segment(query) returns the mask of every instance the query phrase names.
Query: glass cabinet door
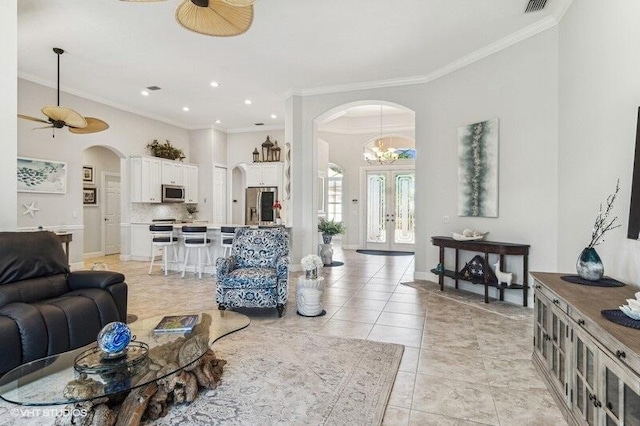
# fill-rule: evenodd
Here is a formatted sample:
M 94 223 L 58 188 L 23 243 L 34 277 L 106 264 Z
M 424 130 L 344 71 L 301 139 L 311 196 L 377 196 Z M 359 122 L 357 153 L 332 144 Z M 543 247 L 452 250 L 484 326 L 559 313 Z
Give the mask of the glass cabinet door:
M 547 365 L 549 361 L 549 355 L 548 342 L 550 339 L 548 330 L 549 328 L 549 321 L 548 316 L 550 302 L 543 296 L 536 294 L 535 297 L 535 306 L 536 312 L 535 317 L 534 340 L 534 345 L 535 349 L 540 355 Z
M 595 369 L 596 365 L 595 352 L 593 348 L 587 343 L 580 333 L 576 333 L 574 328 L 574 357 L 576 361 L 575 365 L 574 376 L 573 409 L 576 415 L 590 425 L 600 424 L 596 420 L 597 413 L 596 411 L 598 399 L 596 392 L 596 374 Z
M 629 426 L 640 426 L 640 378 L 633 373 L 626 369 L 621 368 L 613 359 L 605 356 L 600 356 L 600 361 L 601 367 L 604 371 L 604 375 L 602 407 L 606 420 L 606 426 L 613 426 L 622 425 Z M 597 401 L 596 405 L 600 405 Z
M 566 350 L 567 346 L 566 340 L 568 332 L 568 327 L 564 319 L 564 315 L 551 308 L 551 317 L 550 364 L 551 370 L 554 377 L 558 381 L 557 384 L 560 388 L 561 392 L 567 395 L 568 391 L 566 372 L 567 354 Z

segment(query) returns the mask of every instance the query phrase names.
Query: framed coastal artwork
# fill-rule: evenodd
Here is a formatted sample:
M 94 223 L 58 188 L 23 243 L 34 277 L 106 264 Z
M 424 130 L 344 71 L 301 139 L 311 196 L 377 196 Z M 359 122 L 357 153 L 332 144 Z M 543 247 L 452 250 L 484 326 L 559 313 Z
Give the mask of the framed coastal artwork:
M 94 173 L 94 167 L 85 165 L 84 167 L 83 165 L 83 183 L 88 184 L 95 184 Z
M 67 182 L 67 162 L 62 162 L 24 157 L 17 157 L 17 188 L 18 192 L 48 193 L 55 194 L 66 194 Z
M 93 187 L 84 187 L 83 190 L 83 205 L 88 206 L 96 206 L 98 205 L 97 194 L 97 188 Z
M 499 124 L 498 118 L 471 124 L 458 128 L 458 154 L 459 158 L 458 171 L 458 216 L 487 217 L 498 217 L 498 146 Z

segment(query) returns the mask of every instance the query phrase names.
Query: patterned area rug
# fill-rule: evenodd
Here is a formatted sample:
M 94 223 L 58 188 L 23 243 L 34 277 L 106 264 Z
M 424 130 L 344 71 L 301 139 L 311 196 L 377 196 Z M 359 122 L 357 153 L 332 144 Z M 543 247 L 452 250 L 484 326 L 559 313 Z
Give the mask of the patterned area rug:
M 174 407 L 166 417 L 153 423 L 159 425 L 188 424 L 230 425 L 327 424 L 376 425 L 381 423 L 404 349 L 401 345 L 292 332 L 252 324 L 248 328 L 225 337 L 213 345 L 216 356 L 228 360 L 218 389 L 202 393 L 190 406 Z
M 404 349 L 401 345 L 294 332 L 252 324 L 245 329 L 224 337 L 213 345 L 217 356 L 227 360 L 221 383 L 216 390 L 202 391 L 193 404 L 172 406 L 167 416 L 145 425 L 277 425 L 308 425 L 380 425 L 382 420 Z M 53 425 L 56 411 L 65 407 L 18 407 L 0 400 L 0 425 Z

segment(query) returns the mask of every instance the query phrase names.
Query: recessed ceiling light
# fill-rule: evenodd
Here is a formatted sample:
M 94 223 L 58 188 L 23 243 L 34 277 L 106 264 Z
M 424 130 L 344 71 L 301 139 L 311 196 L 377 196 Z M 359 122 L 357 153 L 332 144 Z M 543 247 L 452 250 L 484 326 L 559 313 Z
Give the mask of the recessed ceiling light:
M 144 90 L 142 92 L 141 90 L 141 95 L 144 96 L 149 96 L 150 93 L 148 92 L 150 91 Z
M 212 81 L 210 84 L 211 86 L 215 88 L 219 87 L 219 83 L 215 81 Z
M 188 112 L 189 111 L 189 107 L 186 107 L 186 106 L 182 108 L 184 110 L 182 111 Z
M 215 124 L 221 124 L 221 120 L 220 119 L 216 119 L 215 122 Z
M 243 102 L 247 105 L 251 105 L 252 103 L 253 102 L 249 99 L 247 99 Z
M 271 114 L 271 118 L 273 119 L 277 119 L 277 115 L 275 114 Z

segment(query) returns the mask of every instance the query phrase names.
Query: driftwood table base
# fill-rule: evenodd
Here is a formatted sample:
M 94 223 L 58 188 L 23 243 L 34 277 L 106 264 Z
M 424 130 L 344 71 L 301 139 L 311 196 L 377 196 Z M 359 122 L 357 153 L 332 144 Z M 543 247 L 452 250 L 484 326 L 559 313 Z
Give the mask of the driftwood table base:
M 71 425 L 94 426 L 137 426 L 144 419 L 154 420 L 166 415 L 171 403 L 176 404 L 192 402 L 197 396 L 199 388 L 215 389 L 220 381 L 226 361 L 218 358 L 210 347 L 200 359 L 183 369 L 165 377 L 166 371 L 174 371 L 180 357 L 189 357 L 194 351 L 193 346 L 207 343 L 197 336 L 187 340 L 180 338 L 175 341 L 151 349 L 149 355 L 149 371 L 144 379 L 151 379 L 150 374 L 161 379 L 132 390 L 120 405 L 105 397 L 69 405 L 63 411 L 69 415 L 59 416 L 54 425 L 63 426 Z M 93 383 L 82 377 L 69 383 L 64 392 L 90 397 Z

